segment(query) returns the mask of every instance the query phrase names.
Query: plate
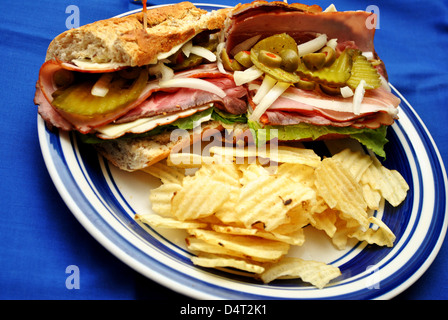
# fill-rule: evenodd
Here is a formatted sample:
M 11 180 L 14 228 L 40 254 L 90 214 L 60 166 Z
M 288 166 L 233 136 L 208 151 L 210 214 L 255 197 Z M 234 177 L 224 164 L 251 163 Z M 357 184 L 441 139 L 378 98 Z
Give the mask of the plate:
M 406 200 L 396 209 L 386 204 L 375 213 L 387 224 L 397 237 L 393 248 L 380 248 L 354 243 L 346 250 L 338 251 L 325 239 L 308 230 L 306 244 L 292 253 L 307 259 L 313 259 L 330 263 L 340 268 L 342 275 L 324 289 L 317 289 L 297 280 L 275 281 L 267 285 L 243 276 L 218 270 L 202 268 L 193 265 L 190 260 L 191 255 L 184 247 L 184 233 L 180 231 L 162 231 L 144 227 L 135 222 L 133 218 L 136 213 L 145 213 L 150 211 L 149 191 L 160 184 L 157 180 L 142 172 L 126 173 L 112 166 L 89 147 L 78 142 L 74 133 L 48 131 L 42 118 L 38 117 L 38 132 L 41 150 L 49 173 L 60 195 L 70 210 L 89 233 L 109 251 L 133 269 L 156 282 L 184 295 L 197 299 L 390 299 L 408 288 L 426 271 L 439 251 L 447 229 L 447 178 L 442 159 L 430 134 L 416 112 L 403 96 L 391 85 L 392 90 L 402 101 L 399 107 L 399 119 L 389 128 L 386 150 L 387 158 L 383 164 L 388 168 L 399 170 L 410 186 Z M 200 7 L 210 10 L 220 8 L 214 5 L 196 4 Z

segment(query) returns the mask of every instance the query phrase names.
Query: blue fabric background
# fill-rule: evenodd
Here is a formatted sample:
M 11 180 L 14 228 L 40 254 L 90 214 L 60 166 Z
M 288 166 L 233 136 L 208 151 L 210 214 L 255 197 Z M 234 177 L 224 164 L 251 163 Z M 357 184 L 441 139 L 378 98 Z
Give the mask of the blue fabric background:
M 66 29 L 65 22 L 69 15 L 65 11 L 67 6 L 76 5 L 80 8 L 80 25 L 107 18 L 140 7 L 126 0 L 111 0 L 7 1 L 1 0 L 0 5 L 0 60 L 1 64 L 0 93 L 1 114 L 0 119 L 1 140 L 0 181 L 0 299 L 185 299 L 179 295 L 138 274 L 107 251 L 85 231 L 64 204 L 52 183 L 42 158 L 37 137 L 37 115 L 33 100 L 35 83 L 48 45 L 53 38 Z M 395 0 L 391 1 L 364 0 L 360 1 L 334 0 L 336 7 L 340 10 L 366 9 L 368 5 L 376 5 L 380 10 L 380 28 L 376 34 L 375 45 L 380 57 L 385 61 L 391 82 L 407 99 L 421 117 L 435 141 L 444 160 L 448 160 L 448 137 L 446 133 L 448 121 L 448 3 L 444 1 Z M 445 242 L 434 262 L 423 276 L 396 299 L 448 299 L 448 247 Z M 80 290 L 68 290 L 65 285 L 67 276 L 66 267 L 70 265 L 77 265 L 80 270 Z M 213 0 L 208 3 L 235 5 L 240 1 Z M 332 1 L 303 2 L 309 4 L 319 4 L 325 9 Z M 156 1 L 152 4 L 164 4 L 172 1 Z

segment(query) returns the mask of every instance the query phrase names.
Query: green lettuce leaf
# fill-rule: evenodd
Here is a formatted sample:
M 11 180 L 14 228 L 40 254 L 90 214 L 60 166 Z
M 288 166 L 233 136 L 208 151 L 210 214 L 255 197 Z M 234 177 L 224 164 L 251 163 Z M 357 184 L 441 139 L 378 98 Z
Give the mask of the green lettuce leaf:
M 219 121 L 225 124 L 241 123 L 245 123 L 247 122 L 247 118 L 246 114 L 238 115 L 236 115 L 214 108 L 214 113 L 213 111 L 212 117 L 214 120 Z
M 388 141 L 386 137 L 387 133 L 387 126 L 382 126 L 377 129 L 359 129 L 348 127 L 317 126 L 304 123 L 295 125 L 281 126 L 267 126 L 261 127 L 260 123 L 249 121 L 248 124 L 256 136 L 256 140 L 259 142 L 268 141 L 277 138 L 282 141 L 308 139 L 315 140 L 322 136 L 329 134 L 340 134 L 349 136 L 354 139 L 355 139 L 379 156 L 385 158 L 386 156 L 384 149 L 385 145 Z

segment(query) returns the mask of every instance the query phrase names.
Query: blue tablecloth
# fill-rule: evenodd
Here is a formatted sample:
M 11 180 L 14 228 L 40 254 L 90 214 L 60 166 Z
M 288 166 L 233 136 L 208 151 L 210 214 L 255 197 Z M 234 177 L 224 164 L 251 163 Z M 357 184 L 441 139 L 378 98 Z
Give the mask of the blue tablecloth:
M 0 145 L 1 154 L 0 167 L 0 299 L 182 299 L 180 295 L 159 285 L 137 273 L 106 250 L 82 227 L 67 208 L 53 185 L 43 161 L 37 138 L 37 115 L 33 100 L 35 83 L 48 45 L 53 38 L 66 29 L 66 21 L 70 14 L 65 11 L 70 4 L 79 7 L 81 25 L 116 15 L 139 7 L 128 0 L 109 0 L 11 1 L 1 0 L 0 5 L 0 61 L 2 65 L 0 81 L 1 109 L 0 125 L 2 141 Z M 386 64 L 390 80 L 417 111 L 437 144 L 443 159 L 448 161 L 448 137 L 446 133 L 448 121 L 448 3 L 444 1 L 395 0 L 374 2 L 380 11 L 380 27 L 376 34 L 376 49 Z M 444 243 L 435 261 L 418 281 L 396 298 L 401 299 L 448 299 L 448 245 Z M 80 289 L 70 291 L 66 286 L 66 268 L 71 265 L 78 265 L 80 272 Z M 365 9 L 372 3 L 368 0 L 357 1 L 334 0 L 338 10 Z M 233 5 L 239 2 L 215 0 L 211 2 Z M 314 1 L 325 8 L 331 1 Z M 152 4 L 163 4 L 163 0 Z

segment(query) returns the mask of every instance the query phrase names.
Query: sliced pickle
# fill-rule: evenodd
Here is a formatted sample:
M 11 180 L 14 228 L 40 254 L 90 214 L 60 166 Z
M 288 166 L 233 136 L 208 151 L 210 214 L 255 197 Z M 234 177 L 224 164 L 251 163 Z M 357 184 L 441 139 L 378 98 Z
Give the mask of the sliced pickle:
M 264 50 L 278 54 L 280 54 L 283 50 L 288 49 L 294 50 L 298 54 L 297 44 L 293 38 L 285 33 L 277 34 L 266 38 L 260 41 L 251 48 L 258 52 Z
M 137 99 L 146 85 L 148 78 L 148 73 L 142 70 L 136 80 L 129 86 L 125 85 L 129 82 L 125 79 L 116 75 L 110 84 L 108 93 L 103 97 L 95 96 L 91 94 L 91 89 L 96 81 L 86 81 L 74 84 L 64 89 L 57 90 L 53 95 L 54 99 L 52 103 L 54 107 L 66 112 L 86 116 L 92 116 L 100 114 L 105 114 L 125 107 Z
M 250 56 L 253 63 L 256 67 L 273 78 L 279 81 L 290 83 L 294 83 L 299 82 L 300 78 L 297 74 L 285 71 L 285 70 L 279 67 L 270 67 L 262 63 L 258 60 L 258 52 L 252 48 Z
M 201 64 L 203 60 L 203 58 L 194 54 L 190 54 L 190 56 L 188 57 L 183 56 L 183 53 L 180 53 L 181 57 L 177 59 L 176 63 L 174 64 L 170 64 L 169 67 L 176 71 L 180 71 L 185 69 L 190 68 L 197 66 Z
M 365 89 L 373 89 L 377 88 L 381 86 L 381 82 L 380 77 L 377 71 L 373 66 L 371 62 L 368 61 L 366 57 L 361 54 L 361 52 L 355 52 L 353 59 L 353 64 L 350 77 L 347 81 L 347 85 L 354 90 L 359 84 L 362 79 L 366 81 Z
M 312 81 L 301 79 L 296 83 L 295 82 L 295 86 L 300 89 L 305 90 L 309 90 L 311 91 L 315 89 L 316 85 L 316 83 Z
M 290 83 L 295 83 L 299 81 L 300 77 L 293 72 L 289 72 L 285 70 L 280 67 L 271 67 L 259 61 L 258 57 L 261 50 L 264 50 L 280 55 L 283 50 L 290 49 L 298 53 L 297 45 L 294 39 L 286 33 L 278 34 L 266 38 L 260 41 L 251 48 L 250 53 L 251 60 L 254 65 L 265 73 L 269 75 L 275 79 L 279 81 Z
M 309 79 L 322 84 L 333 86 L 341 86 L 345 85 L 347 80 L 351 77 L 352 61 L 352 56 L 350 50 L 344 50 L 331 66 L 322 68 L 322 69 L 313 71 L 313 70 L 308 69 L 304 63 L 299 64 L 298 68 L 296 71 L 301 77 Z

